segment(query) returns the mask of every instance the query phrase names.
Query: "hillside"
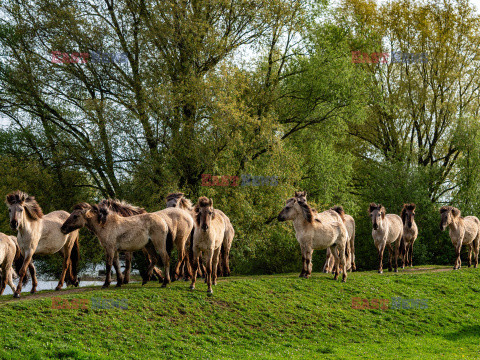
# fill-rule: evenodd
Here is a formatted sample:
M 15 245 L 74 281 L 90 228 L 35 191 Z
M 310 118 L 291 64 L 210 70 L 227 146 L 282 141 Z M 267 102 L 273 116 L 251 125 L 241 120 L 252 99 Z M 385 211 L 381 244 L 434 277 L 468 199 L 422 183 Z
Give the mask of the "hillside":
M 430 268 L 428 270 L 378 274 L 373 272 L 351 273 L 346 284 L 333 281 L 331 275 L 316 273 L 308 280 L 298 278 L 296 274 L 229 278 L 220 280 L 213 297 L 206 297 L 206 284 L 197 284 L 197 291 L 189 291 L 187 282 L 179 281 L 164 289 L 154 282 L 143 287 L 138 284 L 131 284 L 119 289 L 84 288 L 59 292 L 47 291 L 15 301 L 9 296 L 0 297 L 1 359 L 32 358 L 99 359 L 234 358 L 278 359 L 283 358 L 371 359 L 382 357 L 392 359 L 480 359 L 480 269 L 464 269 L 457 271 Z M 388 309 L 352 309 L 352 298 L 391 299 L 395 297 L 424 300 L 429 308 L 391 309 L 391 302 Z M 55 295 L 65 299 L 86 299 L 88 309 L 52 309 L 52 299 Z M 91 298 L 122 299 L 128 308 L 92 309 Z

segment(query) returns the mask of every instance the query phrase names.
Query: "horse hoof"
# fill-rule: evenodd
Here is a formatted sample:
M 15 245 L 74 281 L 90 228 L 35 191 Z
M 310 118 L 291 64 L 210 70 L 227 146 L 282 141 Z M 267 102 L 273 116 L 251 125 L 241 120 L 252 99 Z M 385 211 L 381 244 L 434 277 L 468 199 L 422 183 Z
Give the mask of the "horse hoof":
M 207 296 L 212 296 L 213 294 L 213 290 L 209 289 L 208 291 L 207 289 Z
M 15 298 L 20 298 L 20 294 L 18 293 L 14 293 L 13 296 Z
M 383 270 L 378 270 L 379 275 L 380 274 L 383 274 Z
M 342 279 L 342 283 L 345 283 L 346 281 L 346 279 Z
M 387 270 L 390 272 L 393 270 L 390 268 Z
M 323 270 L 323 273 L 328 273 L 328 271 L 327 270 Z
M 117 283 L 115 287 L 120 288 L 122 284 L 122 282 L 117 282 Z
M 161 286 L 161 288 L 166 288 L 167 284 L 163 283 Z
M 61 289 L 61 287 L 57 286 L 55 289 L 55 291 L 60 291 Z
M 190 290 L 195 290 L 195 286 L 194 285 L 190 285 Z
M 78 287 L 79 285 L 79 280 L 77 280 L 74 284 L 75 287 Z
M 38 291 L 34 288 L 32 288 L 30 292 L 32 294 L 36 293 Z
M 102 287 L 102 289 L 105 289 L 109 287 L 109 284 L 104 284 Z
M 397 273 L 398 271 L 398 269 L 395 269 L 394 272 Z
M 129 280 L 124 279 L 123 282 L 124 285 L 127 285 L 129 282 Z

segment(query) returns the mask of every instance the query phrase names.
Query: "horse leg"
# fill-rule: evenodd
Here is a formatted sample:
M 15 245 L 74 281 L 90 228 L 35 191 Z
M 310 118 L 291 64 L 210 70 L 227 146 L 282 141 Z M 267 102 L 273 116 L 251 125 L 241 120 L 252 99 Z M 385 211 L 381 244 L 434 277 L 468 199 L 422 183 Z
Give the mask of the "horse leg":
M 388 271 L 391 272 L 392 270 L 392 257 L 393 249 L 391 244 L 390 243 L 386 245 L 388 249 L 389 259 L 389 264 Z
M 132 259 L 133 253 L 131 252 L 125 252 L 125 269 L 123 275 L 123 284 L 128 284 L 130 280 L 130 276 Z
M 217 277 L 221 277 L 223 276 L 224 262 L 224 246 L 223 243 L 220 247 L 219 253 L 219 257 L 217 263 L 217 271 L 215 272 L 215 267 L 212 264 L 213 270 L 211 271 L 214 271 Z M 215 260 L 216 259 L 212 260 L 215 261 Z
M 12 290 L 12 292 L 15 292 L 16 289 L 13 282 L 13 270 L 11 266 L 10 269 L 6 272 L 8 272 L 8 284 Z M 33 280 L 33 277 L 32 278 Z
M 385 244 L 380 244 L 379 248 L 378 249 L 378 254 L 379 264 L 378 273 L 383 273 L 383 257 L 385 248 Z
M 469 243 L 471 244 L 468 244 L 468 267 L 470 268 L 472 263 L 471 258 L 473 250 L 473 243 Z
M 333 260 L 334 266 L 333 264 L 334 270 L 334 280 L 336 280 L 338 279 L 339 269 L 340 257 L 337 250 L 336 246 L 335 245 L 331 247 L 330 246 L 331 252 L 332 254 L 334 259 Z
M 35 251 L 34 249 L 30 249 L 26 251 L 25 252 L 25 256 L 24 261 L 18 275 L 19 275 L 19 282 L 17 286 L 16 290 L 13 294 L 14 298 L 19 298 L 22 289 L 24 277 L 26 276 L 26 271 L 29 265 L 32 260 L 33 255 Z
M 409 248 L 409 266 L 412 267 L 413 267 L 413 245 L 414 243 L 413 240 Z
M 324 265 L 323 270 L 324 273 L 328 273 L 330 268 L 330 262 L 332 257 L 333 257 L 329 248 L 327 248 L 326 253 L 326 260 Z
M 460 269 L 461 265 L 461 258 L 460 256 L 462 243 L 463 239 L 459 239 L 458 242 L 456 249 L 456 259 L 455 264 L 453 269 L 455 270 Z
M 304 276 L 306 273 L 306 259 L 305 255 L 302 254 L 302 269 L 300 274 L 299 277 L 304 277 Z M 302 252 L 303 254 L 303 251 Z
M 475 263 L 474 264 L 474 268 L 477 268 L 478 266 L 479 249 L 480 245 L 480 231 L 479 233 L 473 243 L 474 243 L 474 259 Z
M 354 238 L 352 238 L 351 242 L 350 240 L 351 256 L 351 271 L 356 271 L 355 256 L 355 251 Z
M 394 267 L 394 272 L 398 272 L 398 260 L 399 256 L 400 244 L 402 239 L 401 235 L 397 240 L 394 245 L 395 247 L 394 262 L 395 260 Z
M 191 290 L 195 290 L 195 286 L 199 264 L 199 257 L 198 252 L 194 249 L 193 251 L 191 261 L 192 259 L 192 281 L 190 287 Z
M 213 295 L 212 284 L 212 265 L 213 251 L 209 249 L 210 250 L 205 251 L 203 254 L 207 260 L 206 261 L 206 274 L 207 290 L 207 294 L 211 295 L 212 293 Z
M 160 256 L 162 261 L 164 265 L 164 275 L 165 273 L 163 280 L 162 287 L 166 287 L 171 281 L 170 276 L 170 258 L 167 252 L 167 251 L 162 249 L 160 252 Z
M 103 286 L 101 287 L 103 288 L 108 288 L 111 282 L 111 271 L 113 263 L 113 259 L 115 254 L 115 252 L 113 249 L 110 249 L 106 250 L 106 278 Z
M 8 281 L 7 270 L 3 265 L 2 270 L 2 274 L 0 282 L 0 295 L 2 295 L 6 287 Z
M 185 255 L 185 251 L 184 246 L 180 246 L 177 250 L 178 254 L 178 259 L 177 264 L 174 271 L 173 281 L 174 281 L 178 280 L 181 276 L 180 269 L 184 267 L 183 266 Z
M 339 256 L 340 266 L 343 272 L 342 278 L 342 282 L 346 282 L 347 276 L 347 261 L 345 254 L 345 249 L 342 245 L 344 244 L 340 244 L 339 247 Z
M 113 266 L 116 272 L 117 280 L 116 287 L 121 287 L 121 286 L 123 283 L 123 277 L 119 261 L 119 254 L 117 250 L 114 255 L 113 262 Z
M 402 238 L 400 242 L 400 247 L 399 251 L 401 255 L 402 263 L 402 269 L 404 269 L 406 265 L 407 262 L 408 264 L 408 245 L 403 237 Z
M 213 256 L 212 273 L 213 277 L 212 282 L 213 285 L 217 285 L 217 268 L 219 263 L 220 257 L 221 247 L 218 248 L 218 249 L 214 251 Z
M 230 276 L 231 272 L 229 265 L 229 261 L 230 247 L 225 247 L 225 251 L 222 253 L 223 257 L 222 262 L 223 262 L 223 266 L 224 276 L 226 277 Z
M 68 269 L 71 265 L 70 255 L 71 249 L 73 246 L 73 242 L 71 247 L 70 245 L 70 250 L 68 244 L 65 245 L 60 251 L 61 256 L 63 257 L 62 266 L 62 270 L 58 284 L 56 288 L 54 289 L 57 291 L 61 290 L 64 284 L 66 274 Z
M 32 293 L 32 294 L 36 292 L 38 290 L 36 290 L 38 283 L 36 275 L 36 270 L 32 260 L 28 266 L 32 281 L 32 288 L 30 292 Z

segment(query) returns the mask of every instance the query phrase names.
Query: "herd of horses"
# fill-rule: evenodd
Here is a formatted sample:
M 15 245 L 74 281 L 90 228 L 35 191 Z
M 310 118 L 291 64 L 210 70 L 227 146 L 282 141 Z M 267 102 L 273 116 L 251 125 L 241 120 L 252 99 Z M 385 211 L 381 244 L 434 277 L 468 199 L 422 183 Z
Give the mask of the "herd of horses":
M 208 294 L 213 294 L 212 285 L 216 285 L 217 276 L 230 276 L 229 255 L 235 233 L 230 219 L 220 210 L 213 207 L 213 200 L 202 196 L 195 205 L 180 192 L 167 195 L 165 209 L 150 213 L 144 209 L 116 199 L 105 199 L 97 204 L 81 203 L 75 205 L 71 213 L 62 210 L 44 214 L 34 197 L 19 190 L 6 195 L 11 230 L 17 231 L 17 237 L 0 233 L 0 266 L 2 274 L 0 284 L 0 296 L 8 284 L 12 289 L 15 298 L 20 297 L 22 286 L 26 283 L 28 270 L 32 279 L 31 293 L 35 293 L 38 282 L 32 258 L 34 254 L 50 254 L 59 253 L 63 258 L 62 270 L 56 290 L 62 289 L 67 276 L 67 283 L 78 286 L 77 268 L 79 259 L 79 230 L 85 227 L 97 237 L 106 254 L 106 276 L 103 288 L 111 284 L 111 268 L 116 269 L 117 287 L 129 283 L 133 251 L 142 251 L 148 264 L 147 272 L 143 276 L 143 285 L 155 274 L 164 287 L 173 280 L 183 277 L 191 280 L 190 289 L 195 289 L 197 275 L 204 275 Z M 312 272 L 312 256 L 314 250 L 327 250 L 324 272 L 333 272 L 335 281 L 343 273 L 342 282 L 346 281 L 348 271 L 355 271 L 355 220 L 339 205 L 319 213 L 308 204 L 306 191 L 297 191 L 293 197 L 289 198 L 278 216 L 279 221 L 292 220 L 301 251 L 303 264 L 300 277 L 309 278 Z M 368 210 L 372 223 L 372 237 L 378 250 L 379 264 L 378 272 L 383 273 L 383 255 L 386 247 L 389 252 L 389 271 L 392 271 L 392 261 L 394 257 L 394 271 L 398 272 L 398 257 L 403 261 L 402 268 L 412 265 L 413 245 L 418 235 L 418 230 L 415 220 L 415 204 L 404 204 L 401 215 L 387 214 L 385 207 L 380 204 L 371 203 Z M 441 218 L 440 229 L 444 230 L 449 227 L 450 236 L 456 251 L 455 270 L 461 267 L 460 253 L 462 245 L 469 245 L 468 256 L 470 266 L 473 252 L 477 268 L 480 240 L 480 221 L 474 216 L 460 217 L 460 210 L 450 206 L 443 206 L 440 210 Z M 173 247 L 177 249 L 178 261 L 171 275 L 170 258 Z M 119 252 L 125 253 L 125 270 L 122 274 L 119 259 Z M 16 269 L 19 278 L 17 288 L 12 281 Z M 160 259 L 164 269 L 163 273 L 157 266 Z

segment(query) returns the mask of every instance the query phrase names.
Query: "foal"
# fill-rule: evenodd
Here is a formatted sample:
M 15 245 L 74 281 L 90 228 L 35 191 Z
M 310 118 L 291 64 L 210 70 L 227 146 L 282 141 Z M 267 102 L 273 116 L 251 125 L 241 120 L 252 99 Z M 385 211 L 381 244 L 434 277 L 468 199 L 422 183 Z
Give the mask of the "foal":
M 383 273 L 383 256 L 386 245 L 389 251 L 389 271 L 392 271 L 392 260 L 393 250 L 392 245 L 395 246 L 395 262 L 394 271 L 398 273 L 398 264 L 399 248 L 403 233 L 403 224 L 400 216 L 393 214 L 386 214 L 385 208 L 380 204 L 371 203 L 369 207 L 369 212 L 373 226 L 372 235 L 375 245 L 378 249 L 379 265 L 378 273 Z
M 416 206 L 413 202 L 410 204 L 404 204 L 402 209 L 401 216 L 403 224 L 403 236 L 402 241 L 401 250 L 403 254 L 403 267 L 408 266 L 412 267 L 413 255 L 413 245 L 418 235 L 418 229 L 416 223 L 414 219 Z
M 231 272 L 229 266 L 229 256 L 233 240 L 235 234 L 234 229 L 229 218 L 220 210 L 216 209 L 216 210 L 223 218 L 226 224 L 226 229 L 224 239 L 222 243 L 221 252 L 221 256 L 219 261 L 218 272 L 218 276 L 229 276 Z M 167 208 L 172 207 L 178 207 L 185 210 L 189 211 L 194 218 L 195 214 L 193 212 L 193 207 L 192 203 L 189 199 L 185 198 L 183 193 L 172 193 L 166 196 L 166 202 Z
M 333 221 L 327 218 L 326 212 L 319 214 L 315 214 L 310 206 L 302 199 L 298 200 L 294 197 L 286 200 L 286 205 L 282 210 L 278 216 L 278 221 L 293 220 L 297 240 L 300 245 L 302 254 L 303 266 L 300 277 L 308 278 L 311 274 L 313 265 L 311 261 L 314 250 L 321 250 L 329 248 L 335 259 L 335 271 L 334 280 L 338 279 L 339 269 L 339 265 L 343 273 L 342 282 L 345 282 L 347 277 L 346 264 L 346 253 L 348 233 L 345 226 L 337 213 L 333 211 L 328 216 L 337 216 L 339 221 Z M 320 216 L 324 213 L 324 217 Z
M 16 290 L 12 278 L 14 271 L 12 267 L 14 260 L 20 256 L 20 251 L 12 237 L 14 236 L 8 236 L 0 232 L 0 266 L 2 273 L 0 284 L 0 295 L 2 295 L 5 289 L 7 284 L 9 285 L 13 292 L 17 291 Z
M 24 259 L 22 266 L 18 274 L 20 278 L 14 297 L 19 298 L 27 268 L 29 268 L 32 278 L 32 288 L 31 293 L 36 292 L 36 287 L 38 283 L 35 274 L 35 270 L 32 263 L 32 258 L 34 254 L 52 254 L 60 252 L 63 257 L 63 266 L 61 275 L 56 290 L 60 290 L 63 286 L 66 274 L 68 269 L 70 279 L 75 286 L 79 286 L 76 271 L 76 267 L 79 257 L 78 231 L 75 231 L 70 234 L 63 234 L 60 230 L 63 223 L 68 217 L 69 213 L 62 211 L 55 211 L 48 214 L 44 215 L 41 208 L 34 197 L 20 191 L 16 191 L 7 195 L 6 200 L 10 215 L 10 227 L 14 230 L 18 231 L 17 241 Z
M 206 197 L 200 197 L 194 208 L 195 217 L 194 222 L 194 231 L 192 247 L 193 257 L 193 275 L 190 289 L 195 289 L 195 285 L 200 253 L 202 253 L 203 260 L 206 261 L 206 280 L 208 288 L 207 293 L 209 295 L 213 294 L 212 283 L 216 286 L 217 272 L 217 268 L 221 247 L 224 240 L 227 225 L 219 211 L 213 208 L 213 200 Z M 212 279 L 213 272 L 213 281 Z
M 461 213 L 459 209 L 451 206 L 444 206 L 440 208 L 441 219 L 440 228 L 443 232 L 448 225 L 449 229 L 449 233 L 452 242 L 456 250 L 456 260 L 453 269 L 457 270 L 461 268 L 461 259 L 460 254 L 462 245 L 468 245 L 469 247 L 468 251 L 469 267 L 471 266 L 471 256 L 473 251 L 475 258 L 475 263 L 474 267 L 477 268 L 480 242 L 480 222 L 478 218 L 474 216 L 460 217 Z

